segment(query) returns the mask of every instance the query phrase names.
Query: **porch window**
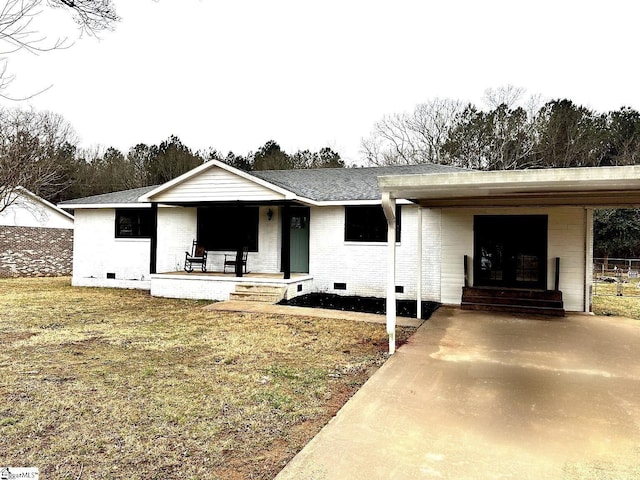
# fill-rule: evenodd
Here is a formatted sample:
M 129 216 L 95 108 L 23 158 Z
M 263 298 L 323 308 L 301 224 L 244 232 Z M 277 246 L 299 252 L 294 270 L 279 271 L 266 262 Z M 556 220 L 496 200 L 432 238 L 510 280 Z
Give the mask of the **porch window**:
M 375 205 L 371 206 L 345 206 L 345 241 L 364 242 L 387 242 L 388 230 L 386 218 L 381 205 Z M 401 208 L 398 204 L 396 207 L 396 242 L 399 242 L 401 237 Z
M 150 209 L 117 209 L 115 223 L 115 238 L 151 238 L 153 227 L 153 211 Z
M 258 237 L 259 207 L 214 206 L 198 208 L 198 240 L 207 250 L 216 251 L 234 251 L 241 247 L 248 246 L 250 252 L 258 252 Z

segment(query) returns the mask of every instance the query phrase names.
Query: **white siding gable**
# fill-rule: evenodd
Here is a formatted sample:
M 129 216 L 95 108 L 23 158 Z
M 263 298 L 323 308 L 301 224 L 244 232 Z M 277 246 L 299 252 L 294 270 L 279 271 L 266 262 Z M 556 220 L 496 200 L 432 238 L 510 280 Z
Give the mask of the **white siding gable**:
M 266 187 L 257 182 L 225 170 L 219 167 L 214 167 L 206 170 L 197 175 L 192 177 L 157 195 L 153 196 L 153 201 L 160 202 L 231 201 L 243 200 L 258 201 L 266 201 L 281 200 L 286 197 L 281 193 Z
M 29 227 L 51 228 L 74 229 L 74 224 L 73 217 L 67 214 L 45 200 L 25 190 L 21 189 L 15 192 L 18 192 L 14 201 L 0 213 L 0 226 Z

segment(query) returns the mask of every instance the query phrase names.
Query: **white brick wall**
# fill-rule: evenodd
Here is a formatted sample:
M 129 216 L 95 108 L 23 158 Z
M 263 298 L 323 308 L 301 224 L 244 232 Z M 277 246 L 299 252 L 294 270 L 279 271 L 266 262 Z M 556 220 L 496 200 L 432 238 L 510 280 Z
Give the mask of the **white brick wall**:
M 553 289 L 555 257 L 561 257 L 560 288 L 564 292 L 565 308 L 571 311 L 582 311 L 584 307 L 585 285 L 585 209 L 577 207 L 545 209 L 528 208 L 472 209 L 423 209 L 423 262 L 422 285 L 423 299 L 459 305 L 464 281 L 462 261 L 464 255 L 473 256 L 473 216 L 477 214 L 549 214 L 548 267 L 548 287 Z M 314 284 L 305 283 L 305 292 L 320 291 L 349 295 L 386 297 L 387 243 L 344 242 L 344 206 L 310 208 L 310 273 Z M 148 289 L 150 240 L 146 239 L 115 239 L 115 211 L 111 209 L 77 209 L 74 248 L 73 285 L 102 284 L 118 286 L 113 280 L 106 281 L 106 272 L 113 272 L 125 288 L 138 285 Z M 175 271 L 183 269 L 184 253 L 196 236 L 197 213 L 195 208 L 176 208 L 160 207 L 158 215 L 158 273 Z M 396 294 L 399 299 L 415 299 L 417 279 L 417 206 L 402 205 L 402 236 L 397 245 L 396 285 L 404 287 L 404 292 Z M 279 208 L 272 208 L 273 216 L 270 222 L 267 218 L 268 207 L 261 207 L 260 212 L 259 252 L 249 252 L 249 270 L 255 272 L 280 272 L 281 218 Z M 210 252 L 208 266 L 211 271 L 222 271 L 223 252 Z M 346 290 L 334 290 L 334 283 L 346 283 Z M 229 294 L 226 290 L 215 294 L 218 298 Z M 194 284 L 186 290 L 197 291 L 201 288 Z M 187 291 L 179 296 L 190 296 Z
M 158 208 L 158 239 L 156 265 L 156 273 L 182 271 L 184 267 L 185 251 L 191 251 L 192 242 L 197 236 L 197 208 L 165 207 Z
M 197 238 L 197 208 L 180 208 L 160 207 L 158 214 L 158 234 L 157 273 L 180 271 L 184 268 L 185 251 L 190 251 L 193 240 Z M 248 252 L 248 270 L 255 272 L 280 272 L 280 235 L 281 230 L 279 212 L 277 208 L 271 208 L 273 215 L 270 222 L 267 217 L 268 207 L 260 207 L 259 215 L 258 252 Z M 209 251 L 207 259 L 207 271 L 223 271 L 224 254 L 235 254 L 235 251 Z
M 106 273 L 116 273 L 116 280 L 149 279 L 150 239 L 115 239 L 115 209 L 76 209 L 76 233 L 74 239 L 73 283 L 79 285 L 80 279 L 92 279 L 83 283 L 97 284 L 95 279 L 106 279 Z M 158 237 L 156 269 L 158 273 L 180 271 L 184 268 L 185 251 L 190 250 L 193 239 L 197 237 L 197 208 L 160 207 L 158 213 Z M 261 207 L 259 214 L 259 252 L 249 252 L 248 269 L 255 272 L 280 272 L 280 240 L 281 232 L 279 210 L 272 207 L 273 216 L 271 220 L 267 220 L 268 207 Z M 207 267 L 210 271 L 222 271 L 223 265 L 224 253 L 232 254 L 236 252 L 209 252 Z M 109 280 L 108 284 L 114 286 L 117 282 Z
M 335 207 L 320 207 L 311 209 L 310 236 L 310 273 L 314 279 L 317 290 L 347 295 L 386 297 L 387 259 L 387 243 L 377 243 L 345 242 L 344 237 L 345 208 L 340 205 Z M 396 265 L 396 286 L 404 286 L 404 293 L 397 293 L 397 299 L 415 299 L 417 279 L 417 207 L 412 205 L 402 205 L 401 238 L 397 244 Z M 428 285 L 423 292 L 428 292 L 433 297 L 440 288 L 434 283 L 438 271 L 433 262 L 434 254 L 423 259 L 423 271 L 424 285 Z M 346 283 L 347 290 L 334 290 L 334 283 Z M 437 223 L 437 219 L 429 218 L 423 225 L 423 230 L 429 227 L 430 223 Z M 436 235 L 423 244 L 423 249 L 429 248 Z
M 442 217 L 441 210 L 437 209 L 422 209 L 423 223 L 423 267 L 422 278 L 423 300 L 441 302 L 441 285 L 442 265 L 441 261 L 442 249 L 442 224 Z
M 115 209 L 78 209 L 75 213 L 75 224 L 72 284 L 78 286 L 84 285 L 88 283 L 95 284 L 95 280 L 106 279 L 108 273 L 115 273 L 116 280 L 149 280 L 149 257 L 150 239 L 115 239 Z M 107 284 L 113 282 L 116 287 L 115 282 L 111 279 Z
M 486 214 L 496 215 L 501 214 L 521 215 L 526 214 L 548 214 L 548 247 L 547 288 L 553 288 L 555 275 L 555 258 L 560 256 L 560 289 L 563 293 L 565 309 L 569 311 L 584 311 L 585 273 L 585 209 L 580 207 L 559 207 L 553 208 L 446 209 L 441 211 L 442 223 L 442 293 L 441 302 L 448 304 L 460 304 L 463 284 L 464 286 L 463 259 L 465 254 L 469 256 L 470 276 L 470 284 L 473 285 L 473 215 Z

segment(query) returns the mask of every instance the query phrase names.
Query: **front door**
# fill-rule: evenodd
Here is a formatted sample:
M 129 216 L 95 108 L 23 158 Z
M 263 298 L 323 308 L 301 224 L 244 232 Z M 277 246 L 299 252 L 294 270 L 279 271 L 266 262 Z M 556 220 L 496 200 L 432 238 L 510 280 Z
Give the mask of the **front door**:
M 547 229 L 548 221 L 546 215 L 479 215 L 474 217 L 474 286 L 491 286 L 511 288 L 546 289 Z
M 290 211 L 290 240 L 291 244 L 290 257 L 290 266 L 291 272 L 302 273 L 309 273 L 309 226 L 310 210 L 306 207 L 292 207 Z

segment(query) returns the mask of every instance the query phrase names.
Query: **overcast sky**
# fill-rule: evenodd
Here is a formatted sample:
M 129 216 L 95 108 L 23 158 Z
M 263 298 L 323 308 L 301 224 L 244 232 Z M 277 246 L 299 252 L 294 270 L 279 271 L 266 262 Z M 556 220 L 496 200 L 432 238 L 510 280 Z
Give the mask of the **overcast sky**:
M 533 1 L 426 0 L 420 1 L 325 0 L 321 2 L 266 0 L 229 1 L 205 0 L 115 0 L 121 19 L 114 32 L 103 34 L 101 41 L 82 39 L 71 48 L 39 55 L 12 55 L 8 69 L 17 76 L 11 90 L 14 95 L 28 94 L 52 84 L 51 88 L 29 102 L 33 107 L 62 114 L 75 128 L 83 146 L 114 146 L 126 152 L 135 143 L 157 144 L 173 133 L 194 150 L 211 148 L 245 154 L 273 138 L 290 154 L 299 149 L 334 148 L 350 163 L 359 159 L 359 143 L 384 114 L 412 110 L 416 104 L 436 98 L 453 98 L 480 104 L 485 89 L 509 85 L 525 88 L 528 94 L 541 94 L 545 99 L 566 98 L 603 112 L 627 106 L 640 110 L 639 43 L 640 1 L 600 1 L 539 0 Z M 75 34 L 73 28 L 51 18 L 49 27 Z

